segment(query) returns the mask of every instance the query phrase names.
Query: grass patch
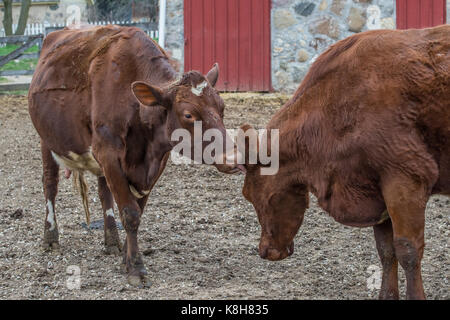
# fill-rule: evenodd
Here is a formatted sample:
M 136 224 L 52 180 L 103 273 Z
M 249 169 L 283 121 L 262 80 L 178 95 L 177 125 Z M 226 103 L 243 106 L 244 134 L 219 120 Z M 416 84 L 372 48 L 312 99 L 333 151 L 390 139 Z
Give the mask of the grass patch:
M 4 77 L 0 77 L 0 83 L 5 83 L 10 81 L 8 79 Z
M 7 96 L 11 96 L 9 95 L 16 96 L 27 96 L 28 94 L 28 90 L 17 90 L 13 91 L 0 91 L 0 95 Z
M 38 58 L 25 58 L 23 59 L 16 59 L 9 62 L 5 65 L 0 68 L 0 71 L 21 70 L 34 70 L 37 64 Z M 9 44 L 3 47 L 0 47 L 0 56 L 6 55 L 20 47 L 16 45 Z M 27 53 L 36 53 L 39 49 L 38 44 L 24 51 Z
M 0 68 L 0 71 L 17 70 L 34 70 L 37 64 L 38 60 L 37 58 L 28 58 L 24 59 L 18 60 L 13 60 L 4 65 L 4 66 Z
M 6 55 L 20 47 L 18 45 L 8 44 L 6 46 L 2 47 L 0 47 L 0 56 Z M 39 51 L 39 49 L 38 45 L 36 45 L 26 50 L 25 53 L 35 53 Z

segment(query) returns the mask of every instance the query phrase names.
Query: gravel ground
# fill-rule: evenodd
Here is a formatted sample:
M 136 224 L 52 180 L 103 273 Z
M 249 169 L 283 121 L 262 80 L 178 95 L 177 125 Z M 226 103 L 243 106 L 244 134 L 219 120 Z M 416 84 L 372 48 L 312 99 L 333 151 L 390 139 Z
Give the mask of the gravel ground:
M 59 252 L 44 252 L 40 247 L 43 231 L 45 210 L 41 179 L 41 165 L 39 139 L 29 119 L 25 97 L 1 96 L 0 104 L 0 299 L 234 299 L 369 299 L 377 297 L 379 291 L 369 289 L 367 284 L 373 277 L 370 270 L 380 267 L 371 228 L 362 229 L 346 227 L 337 223 L 317 206 L 314 198 L 305 216 L 305 220 L 295 240 L 295 252 L 291 257 L 280 262 L 269 262 L 259 258 L 257 251 L 260 230 L 254 210 L 241 194 L 243 176 L 226 176 L 208 166 L 176 166 L 170 163 L 153 190 L 143 218 L 139 234 L 139 242 L 152 284 L 151 288 L 141 289 L 130 287 L 120 269 L 120 257 L 105 255 L 103 251 L 103 231 L 83 229 L 84 215 L 80 198 L 73 190 L 71 181 L 61 178 L 56 207 L 59 226 L 61 248 Z M 428 299 L 449 299 L 449 222 L 450 198 L 435 196 L 429 200 L 426 215 L 426 247 L 423 262 L 423 278 Z M 244 121 L 261 128 L 287 97 L 273 94 L 224 94 L 226 105 L 226 127 L 235 129 Z M 92 220 L 101 219 L 102 215 L 94 179 L 90 178 Z M 67 282 L 71 283 L 70 266 L 80 267 L 81 288 L 72 290 L 68 289 Z M 404 272 L 400 270 L 401 293 L 404 298 Z M 123 241 L 125 231 L 119 231 Z

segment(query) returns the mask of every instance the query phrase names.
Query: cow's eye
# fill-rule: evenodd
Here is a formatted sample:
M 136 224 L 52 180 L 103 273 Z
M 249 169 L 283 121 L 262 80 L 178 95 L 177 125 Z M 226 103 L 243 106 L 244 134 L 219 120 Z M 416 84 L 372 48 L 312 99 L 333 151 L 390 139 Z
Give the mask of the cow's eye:
M 192 115 L 190 114 L 185 114 L 185 118 L 190 119 L 192 118 Z

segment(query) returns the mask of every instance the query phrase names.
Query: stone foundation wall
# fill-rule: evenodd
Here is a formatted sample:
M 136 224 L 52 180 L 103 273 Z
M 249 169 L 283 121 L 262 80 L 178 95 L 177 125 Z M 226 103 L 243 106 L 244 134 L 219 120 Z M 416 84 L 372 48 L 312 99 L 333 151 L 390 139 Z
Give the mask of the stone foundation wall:
M 166 20 L 166 29 L 165 48 L 172 58 L 177 61 L 178 72 L 183 72 L 184 68 L 184 13 L 183 0 L 166 0 L 167 5 L 166 12 L 167 13 Z
M 332 44 L 355 33 L 371 29 L 390 28 L 395 29 L 395 0 L 273 0 L 272 15 L 272 83 L 275 90 L 291 92 L 296 89 L 306 74 L 313 61 L 327 48 Z
M 450 20 L 450 0 L 447 0 L 447 6 L 446 4 L 447 14 L 446 13 L 447 20 L 447 24 L 449 24 Z

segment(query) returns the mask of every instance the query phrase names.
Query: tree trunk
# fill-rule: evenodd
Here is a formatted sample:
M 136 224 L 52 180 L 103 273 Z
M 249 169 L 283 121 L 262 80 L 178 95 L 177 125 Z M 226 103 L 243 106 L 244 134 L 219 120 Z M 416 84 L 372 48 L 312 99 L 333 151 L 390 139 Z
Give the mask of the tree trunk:
M 5 35 L 8 36 L 12 35 L 12 0 L 3 0 L 4 7 L 4 11 L 3 24 L 5 31 Z
M 25 31 L 28 17 L 31 0 L 22 0 L 21 3 L 21 7 L 19 19 L 18 24 L 18 26 L 16 30 L 15 35 L 23 35 Z

